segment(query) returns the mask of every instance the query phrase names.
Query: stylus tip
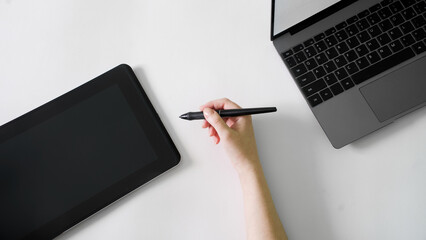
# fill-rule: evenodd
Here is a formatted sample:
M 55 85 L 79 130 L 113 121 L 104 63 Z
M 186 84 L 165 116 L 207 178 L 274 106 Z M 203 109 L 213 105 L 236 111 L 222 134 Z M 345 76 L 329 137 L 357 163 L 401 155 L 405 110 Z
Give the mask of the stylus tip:
M 183 114 L 179 117 L 182 119 L 188 119 L 188 114 Z

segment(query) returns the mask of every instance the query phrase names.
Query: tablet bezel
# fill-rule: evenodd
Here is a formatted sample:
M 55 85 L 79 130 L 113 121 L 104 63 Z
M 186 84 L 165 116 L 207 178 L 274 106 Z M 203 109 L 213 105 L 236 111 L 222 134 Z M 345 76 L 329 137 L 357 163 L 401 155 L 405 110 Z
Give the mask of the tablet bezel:
M 105 207 L 179 163 L 180 159 L 180 155 L 177 149 L 146 94 L 130 66 L 122 64 L 65 94 L 47 103 L 0 127 L 0 144 L 18 134 L 62 112 L 76 104 L 113 85 L 118 85 L 133 112 L 144 131 L 154 151 L 158 158 L 154 161 L 110 186 L 104 190 L 87 200 L 28 234 L 25 238 L 36 239 L 49 239 L 53 238 Z

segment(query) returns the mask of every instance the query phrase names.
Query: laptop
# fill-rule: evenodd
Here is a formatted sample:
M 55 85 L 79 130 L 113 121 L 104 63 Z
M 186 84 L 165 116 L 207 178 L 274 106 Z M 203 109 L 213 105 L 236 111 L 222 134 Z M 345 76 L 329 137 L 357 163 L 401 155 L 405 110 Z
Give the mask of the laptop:
M 395 120 L 426 105 L 426 0 L 272 0 L 271 40 L 284 62 L 309 106 L 332 144 L 336 148 L 340 148 L 391 123 Z

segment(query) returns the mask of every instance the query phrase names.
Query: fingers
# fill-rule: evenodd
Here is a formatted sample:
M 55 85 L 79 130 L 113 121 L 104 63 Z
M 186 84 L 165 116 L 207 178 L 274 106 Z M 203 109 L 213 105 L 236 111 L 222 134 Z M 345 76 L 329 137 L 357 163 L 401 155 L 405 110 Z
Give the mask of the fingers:
M 223 136 L 227 135 L 230 130 L 230 128 L 226 124 L 222 118 L 220 117 L 218 113 L 210 108 L 206 107 L 203 112 L 207 122 L 212 126 L 217 133 L 220 139 Z
M 202 112 L 204 109 L 205 108 L 209 108 L 218 110 L 223 109 L 237 109 L 241 108 L 240 106 L 230 100 L 226 98 L 221 98 L 223 99 L 219 99 L 211 101 L 199 107 Z
M 204 119 L 202 126 L 202 128 L 206 128 L 210 126 L 210 124 L 205 120 Z
M 211 126 L 209 128 L 209 136 L 213 138 L 216 145 L 217 144 L 220 142 L 220 139 L 215 129 Z
M 236 121 L 234 118 L 224 118 L 225 123 L 231 128 Z M 201 127 L 205 129 L 206 128 L 210 127 L 211 125 L 205 120 L 204 119 Z

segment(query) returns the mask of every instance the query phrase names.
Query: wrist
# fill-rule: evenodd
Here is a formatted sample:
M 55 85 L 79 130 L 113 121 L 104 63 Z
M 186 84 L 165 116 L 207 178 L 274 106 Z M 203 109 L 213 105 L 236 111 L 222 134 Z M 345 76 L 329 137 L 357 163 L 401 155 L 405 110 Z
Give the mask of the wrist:
M 242 161 L 238 161 L 242 164 L 240 164 L 236 166 L 236 170 L 240 178 L 248 176 L 251 176 L 261 174 L 263 173 L 262 167 L 259 159 L 258 158 L 255 158 L 251 159 L 245 159 Z

